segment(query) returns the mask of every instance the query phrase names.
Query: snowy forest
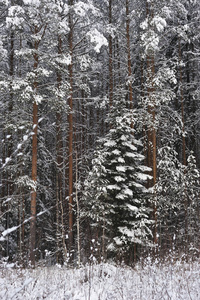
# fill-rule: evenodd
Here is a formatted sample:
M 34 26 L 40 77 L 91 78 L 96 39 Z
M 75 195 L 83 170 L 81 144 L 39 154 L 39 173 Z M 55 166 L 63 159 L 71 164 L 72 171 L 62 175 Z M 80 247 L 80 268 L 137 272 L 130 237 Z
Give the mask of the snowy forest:
M 78 266 L 92 261 L 103 262 L 110 260 L 131 265 L 148 256 L 161 259 L 172 253 L 175 257 L 198 258 L 200 250 L 200 104 L 199 100 L 200 90 L 200 2 L 195 0 L 0 0 L 0 260 L 14 262 L 25 267 L 34 266 L 45 259 L 52 265 L 56 264 Z

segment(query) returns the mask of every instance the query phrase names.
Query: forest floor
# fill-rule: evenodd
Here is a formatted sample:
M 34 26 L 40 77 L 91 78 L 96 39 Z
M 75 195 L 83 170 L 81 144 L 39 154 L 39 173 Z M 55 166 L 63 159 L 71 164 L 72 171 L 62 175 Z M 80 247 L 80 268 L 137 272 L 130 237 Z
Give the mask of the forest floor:
M 0 299 L 4 300 L 11 299 L 19 300 L 22 299 L 34 300 L 38 299 L 59 300 L 136 300 L 163 300 L 167 299 L 176 300 L 200 300 L 200 260 L 188 263 L 179 261 L 174 262 L 172 259 L 166 263 L 157 263 L 147 259 L 143 265 L 137 264 L 133 269 L 125 266 L 118 266 L 111 263 L 106 263 L 83 266 L 80 268 L 71 269 L 57 265 L 49 267 L 44 266 L 33 269 L 29 269 L 13 268 L 13 265 L 6 264 L 0 267 Z

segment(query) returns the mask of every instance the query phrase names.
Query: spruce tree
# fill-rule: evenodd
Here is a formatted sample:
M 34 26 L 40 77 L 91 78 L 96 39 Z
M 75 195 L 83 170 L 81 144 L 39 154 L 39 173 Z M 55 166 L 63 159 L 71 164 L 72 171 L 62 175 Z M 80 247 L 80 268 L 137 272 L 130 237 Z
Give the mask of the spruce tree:
M 87 208 L 87 214 L 93 221 L 96 226 L 100 224 L 105 227 L 108 253 L 131 253 L 131 249 L 136 245 L 150 245 L 151 229 L 151 225 L 153 222 L 150 218 L 150 209 L 149 205 L 150 195 L 145 187 L 145 183 L 149 175 L 144 173 L 150 169 L 142 165 L 143 155 L 138 152 L 138 149 L 141 145 L 134 135 L 135 133 L 132 127 L 132 116 L 129 109 L 127 109 L 125 100 L 123 98 L 113 102 L 114 104 L 108 118 L 110 129 L 104 138 L 100 139 L 98 149 L 95 153 L 95 157 L 92 162 L 92 169 L 86 182 L 85 199 L 88 203 Z

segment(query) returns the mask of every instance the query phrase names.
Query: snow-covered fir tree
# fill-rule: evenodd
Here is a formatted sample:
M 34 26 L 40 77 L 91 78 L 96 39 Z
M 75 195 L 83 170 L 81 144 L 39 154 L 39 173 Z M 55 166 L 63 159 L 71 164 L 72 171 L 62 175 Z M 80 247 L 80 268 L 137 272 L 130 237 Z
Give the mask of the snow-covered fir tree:
M 150 245 L 151 230 L 151 226 L 153 222 L 150 217 L 150 200 L 151 196 L 145 187 L 145 183 L 149 175 L 144 173 L 151 170 L 142 164 L 144 156 L 140 154 L 138 149 L 142 144 L 136 139 L 134 130 L 131 125 L 133 121 L 132 116 L 129 109 L 127 109 L 125 100 L 123 98 L 115 101 L 108 118 L 110 128 L 106 136 L 99 141 L 99 147 L 96 151 L 92 163 L 92 169 L 85 183 L 85 200 L 87 203 L 87 209 L 86 214 L 93 222 L 93 226 L 101 224 L 104 228 L 107 241 L 107 251 L 117 253 L 125 253 L 130 255 L 134 245 Z

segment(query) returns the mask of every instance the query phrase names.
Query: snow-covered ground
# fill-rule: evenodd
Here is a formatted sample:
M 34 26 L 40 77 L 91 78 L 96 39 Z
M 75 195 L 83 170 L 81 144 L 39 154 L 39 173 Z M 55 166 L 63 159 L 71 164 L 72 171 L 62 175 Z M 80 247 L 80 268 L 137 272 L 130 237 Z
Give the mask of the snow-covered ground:
M 139 299 L 150 300 L 163 300 L 167 299 L 176 300 L 200 300 L 200 266 L 198 261 L 192 263 L 172 262 L 165 264 L 151 263 L 150 261 L 146 261 L 143 267 L 139 264 L 133 269 L 127 267 L 104 263 L 104 264 L 84 266 L 78 269 L 71 269 L 59 266 L 47 267 L 38 267 L 34 270 L 28 269 L 13 268 L 8 265 L 0 268 L 0 299 L 4 300 L 9 299 L 30 299 L 75 300 L 135 300 Z

